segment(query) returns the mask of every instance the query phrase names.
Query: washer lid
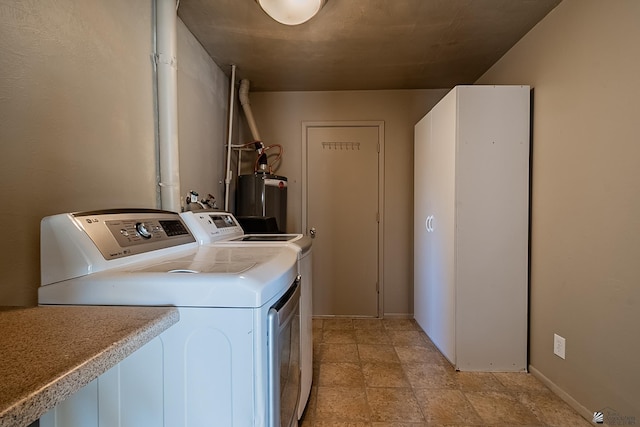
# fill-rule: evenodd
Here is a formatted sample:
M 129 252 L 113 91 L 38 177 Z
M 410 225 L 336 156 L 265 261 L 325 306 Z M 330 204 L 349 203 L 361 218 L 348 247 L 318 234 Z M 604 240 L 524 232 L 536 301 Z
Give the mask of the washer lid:
M 203 246 L 187 254 L 183 253 L 177 257 L 167 256 L 150 261 L 128 265 L 121 268 L 103 271 L 48 285 L 39 287 L 39 304 L 95 305 L 167 305 L 189 307 L 257 308 L 282 295 L 297 277 L 297 251 L 289 247 L 221 247 Z
M 249 270 L 257 265 L 272 262 L 280 253 L 282 249 L 275 247 L 266 247 L 252 248 L 203 246 L 193 254 L 165 260 L 138 268 L 133 268 L 131 272 L 139 273 L 143 272 L 168 273 L 185 273 L 208 274 L 214 273 L 239 274 Z
M 140 272 L 181 273 L 191 273 L 196 274 L 205 272 L 206 273 L 215 273 L 238 274 L 245 272 L 257 264 L 249 262 L 221 263 L 206 263 L 204 264 L 194 263 L 190 261 L 177 261 L 169 261 L 141 269 Z

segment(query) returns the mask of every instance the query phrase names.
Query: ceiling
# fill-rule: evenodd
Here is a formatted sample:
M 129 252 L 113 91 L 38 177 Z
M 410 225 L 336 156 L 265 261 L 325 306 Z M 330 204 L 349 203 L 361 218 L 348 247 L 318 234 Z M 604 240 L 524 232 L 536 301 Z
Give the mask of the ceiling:
M 448 88 L 460 84 L 472 84 L 493 64 L 562 0 L 328 0 L 324 8 L 308 22 L 297 26 L 287 26 L 278 23 L 265 14 L 254 0 L 179 0 L 178 15 L 220 68 L 230 76 L 231 63 L 236 65 L 238 78 L 251 80 L 251 91 L 308 91 Z

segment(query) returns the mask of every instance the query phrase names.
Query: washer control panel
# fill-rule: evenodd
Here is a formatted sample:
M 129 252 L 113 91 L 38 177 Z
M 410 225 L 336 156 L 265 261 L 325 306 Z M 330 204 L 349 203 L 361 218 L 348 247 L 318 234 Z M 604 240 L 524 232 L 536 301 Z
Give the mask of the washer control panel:
M 119 210 L 117 211 L 97 211 L 76 213 L 72 214 L 75 221 L 88 235 L 101 253 L 108 260 L 175 246 L 195 242 L 195 239 L 178 214 L 166 211 L 152 210 L 139 211 Z

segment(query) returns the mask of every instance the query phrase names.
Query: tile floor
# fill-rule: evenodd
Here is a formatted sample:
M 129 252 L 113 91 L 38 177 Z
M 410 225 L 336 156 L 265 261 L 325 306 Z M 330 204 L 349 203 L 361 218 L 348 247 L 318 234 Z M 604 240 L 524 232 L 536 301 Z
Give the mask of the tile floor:
M 408 319 L 374 319 L 336 318 L 332 319 L 314 319 L 314 380 L 311 395 L 301 423 L 301 427 L 415 427 L 438 426 L 591 426 L 588 422 L 530 374 L 524 373 L 478 373 L 456 372 L 415 322 Z

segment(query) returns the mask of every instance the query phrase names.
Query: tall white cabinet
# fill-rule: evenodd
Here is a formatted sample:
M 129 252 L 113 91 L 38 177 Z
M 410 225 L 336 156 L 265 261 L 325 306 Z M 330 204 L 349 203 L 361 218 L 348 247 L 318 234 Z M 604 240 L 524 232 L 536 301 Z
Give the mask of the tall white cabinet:
M 527 350 L 529 175 L 530 91 L 529 86 L 458 86 L 446 95 L 415 127 L 414 224 L 414 314 L 417 322 L 456 369 L 464 371 L 526 371 Z

